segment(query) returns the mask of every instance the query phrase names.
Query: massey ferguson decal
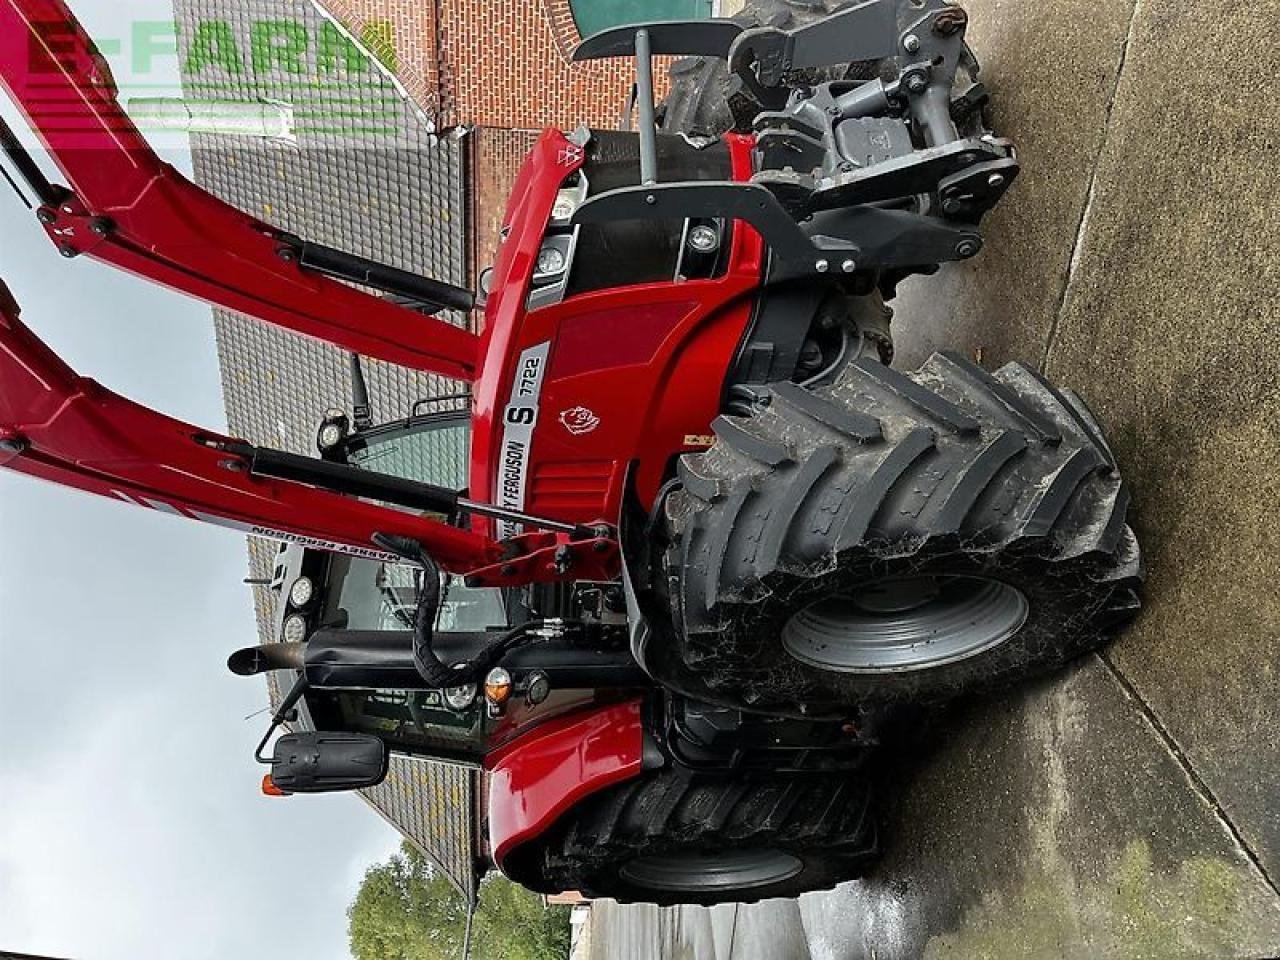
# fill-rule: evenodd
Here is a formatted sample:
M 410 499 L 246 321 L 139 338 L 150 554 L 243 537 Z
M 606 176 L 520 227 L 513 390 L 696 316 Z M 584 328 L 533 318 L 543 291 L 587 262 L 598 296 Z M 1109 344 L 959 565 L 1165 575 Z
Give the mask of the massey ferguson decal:
M 406 564 L 404 558 L 382 551 L 319 538 L 311 537 L 260 525 L 242 522 L 199 511 L 191 511 L 190 516 L 197 520 L 255 537 L 290 543 L 306 548 L 394 564 Z M 138 502 L 116 491 L 116 495 L 134 503 Z M 171 511 L 187 516 L 176 508 L 170 507 Z M 155 502 L 148 500 L 156 509 L 161 509 Z
M 578 406 L 562 412 L 559 417 L 560 422 L 572 435 L 582 435 L 590 433 L 597 429 L 602 421 L 592 410 L 582 406 Z
M 525 350 L 520 357 L 509 403 L 503 414 L 503 439 L 499 461 L 499 472 L 497 486 L 497 502 L 502 507 L 520 511 L 524 510 L 531 443 L 538 418 L 540 399 L 550 345 L 549 340 Z M 514 537 L 522 531 L 522 525 L 501 520 L 498 524 L 498 538 Z

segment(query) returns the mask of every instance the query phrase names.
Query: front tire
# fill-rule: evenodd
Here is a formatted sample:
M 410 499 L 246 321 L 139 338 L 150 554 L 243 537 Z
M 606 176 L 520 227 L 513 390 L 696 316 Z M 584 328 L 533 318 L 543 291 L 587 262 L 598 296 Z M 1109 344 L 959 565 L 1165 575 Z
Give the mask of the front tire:
M 793 897 L 860 876 L 876 856 L 876 835 L 868 786 L 854 775 L 829 773 L 732 777 L 675 769 L 653 772 L 595 795 L 578 805 L 546 835 L 513 852 L 503 869 L 517 881 L 545 894 L 577 889 L 588 896 L 664 905 L 748 902 L 777 897 Z
M 1136 613 L 1142 571 L 1137 543 L 1125 520 L 1130 496 L 1092 416 L 1075 396 L 1060 393 L 1027 367 L 1010 363 L 994 375 L 956 355 L 937 354 L 909 376 L 864 359 L 849 365 L 833 388 L 808 391 L 788 383 L 775 386 L 769 406 L 746 418 L 720 418 L 713 449 L 681 460 L 682 487 L 666 503 L 672 542 L 666 560 L 676 628 L 668 658 L 704 686 L 701 694 L 722 703 L 778 713 L 836 711 L 854 705 L 938 701 L 1006 686 L 1046 672 L 1102 644 L 1108 632 Z

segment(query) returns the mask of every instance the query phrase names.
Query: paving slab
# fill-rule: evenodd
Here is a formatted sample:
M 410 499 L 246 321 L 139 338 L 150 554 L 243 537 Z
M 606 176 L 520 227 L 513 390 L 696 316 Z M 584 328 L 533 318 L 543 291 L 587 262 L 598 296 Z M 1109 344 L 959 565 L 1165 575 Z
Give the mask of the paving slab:
M 1112 435 L 1119 458 L 1134 486 L 1137 526 L 1149 565 L 1148 611 L 1109 654 L 1273 878 L 1280 881 L 1280 585 L 1280 189 L 1279 33 L 1257 29 L 1253 10 L 1221 0 L 1159 5 L 1145 0 L 1139 5 L 1085 232 L 1049 361 L 1049 375 L 1062 382 L 1088 384 L 1087 396 Z
M 732 960 L 812 960 L 798 903 L 794 900 L 771 900 L 739 908 L 731 955 Z
M 734 904 L 722 904 L 707 911 L 712 928 L 714 948 L 714 956 L 707 960 L 731 960 L 731 954 L 736 933 L 738 905 Z
M 871 877 L 800 900 L 815 958 L 830 960 L 1085 958 L 1267 957 L 1280 954 L 1280 901 L 1232 835 L 1211 802 L 1199 791 L 1111 670 L 1095 657 L 1053 682 L 959 711 L 939 730 L 939 745 L 923 759 L 903 758 L 888 789 L 887 857 Z
M 894 304 L 899 365 L 914 366 L 936 349 L 955 349 L 997 365 L 1013 359 L 1039 363 L 1060 303 L 1091 177 L 1101 146 L 1135 0 L 1054 0 L 1053 4 L 1023 0 L 970 0 L 964 4 L 970 15 L 969 39 L 982 65 L 980 78 L 992 95 L 992 126 L 997 134 L 1015 140 L 1023 171 L 1003 201 L 982 223 L 987 247 L 973 261 L 945 266 L 939 275 L 907 281 Z
M 712 910 L 689 906 L 662 908 L 644 904 L 621 905 L 611 900 L 601 900 L 592 904 L 590 960 L 730 960 L 735 957 L 750 960 L 772 954 L 734 954 L 736 914 L 737 906 L 729 905 Z

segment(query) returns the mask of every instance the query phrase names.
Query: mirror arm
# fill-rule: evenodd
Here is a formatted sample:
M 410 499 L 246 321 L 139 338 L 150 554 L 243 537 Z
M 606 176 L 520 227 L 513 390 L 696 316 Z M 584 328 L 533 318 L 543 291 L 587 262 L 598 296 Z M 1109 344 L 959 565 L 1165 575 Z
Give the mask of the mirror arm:
M 309 688 L 309 684 L 304 673 L 300 675 L 273 715 L 271 723 L 255 751 L 254 757 L 258 763 L 266 765 L 272 764 L 272 759 L 265 757 L 263 753 L 271 737 L 284 722 L 305 694 Z

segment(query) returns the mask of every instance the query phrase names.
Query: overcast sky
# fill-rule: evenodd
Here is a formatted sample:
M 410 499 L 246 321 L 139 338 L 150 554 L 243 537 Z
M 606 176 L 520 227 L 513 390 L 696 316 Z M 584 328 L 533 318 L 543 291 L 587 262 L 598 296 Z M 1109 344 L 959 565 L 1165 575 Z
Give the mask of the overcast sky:
M 256 641 L 243 540 L 232 533 L 56 488 L 0 470 L 0 949 L 88 960 L 163 958 L 347 958 L 345 911 L 367 866 L 395 850 L 399 836 L 354 796 L 269 799 L 258 793 L 262 769 L 251 758 L 266 719 L 242 719 L 265 706 L 265 684 L 231 676 L 223 666 L 228 652 Z M 83 259 L 67 263 L 56 254 L 33 218 L 0 182 L 0 273 L 22 305 L 24 321 L 76 368 L 120 393 L 186 420 L 225 430 L 210 312 L 205 306 Z M 124 41 L 110 60 L 123 87 L 132 78 L 129 37 L 118 0 L 72 0 L 91 34 Z M 130 2 L 131 18 L 169 20 L 169 0 Z M 173 58 L 157 60 L 149 82 L 177 76 Z M 1 93 L 0 112 L 13 123 L 14 113 Z M 188 165 L 180 153 L 166 153 L 171 162 Z

